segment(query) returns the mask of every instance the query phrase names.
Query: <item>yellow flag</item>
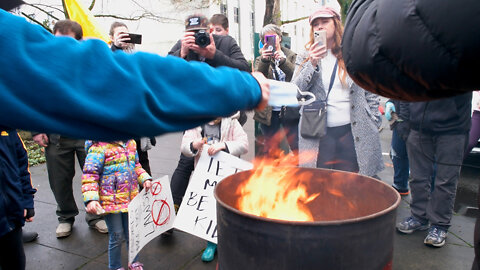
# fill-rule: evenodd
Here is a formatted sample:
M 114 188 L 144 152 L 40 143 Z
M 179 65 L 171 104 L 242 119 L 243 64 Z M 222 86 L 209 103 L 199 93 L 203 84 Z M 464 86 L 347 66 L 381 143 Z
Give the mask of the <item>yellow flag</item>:
M 95 21 L 95 19 L 88 9 L 83 8 L 82 4 L 75 0 L 64 0 L 66 9 L 70 19 L 77 22 L 82 26 L 84 38 L 95 38 L 100 39 L 110 44 L 110 39 L 106 33 L 100 29 Z

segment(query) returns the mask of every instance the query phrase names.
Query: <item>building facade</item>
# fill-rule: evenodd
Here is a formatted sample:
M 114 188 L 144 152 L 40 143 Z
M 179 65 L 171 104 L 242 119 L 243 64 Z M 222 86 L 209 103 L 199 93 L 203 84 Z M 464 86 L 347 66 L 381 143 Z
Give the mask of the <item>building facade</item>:
M 201 13 L 209 17 L 217 13 L 221 13 L 227 16 L 229 20 L 230 35 L 236 39 L 247 60 L 253 60 L 255 55 L 258 51 L 258 39 L 254 40 L 254 34 L 259 32 L 263 26 L 265 7 L 265 0 L 168 0 L 146 1 L 116 0 L 97 1 L 91 13 L 95 15 L 115 15 L 113 16 L 100 16 L 96 18 L 101 28 L 107 33 L 111 24 L 115 21 L 121 21 L 127 24 L 131 33 L 143 34 L 143 44 L 135 46 L 137 50 L 151 52 L 166 55 L 171 47 L 182 37 L 185 28 L 184 21 L 187 16 L 194 13 Z M 304 44 L 308 41 L 310 28 L 308 22 L 308 16 L 317 6 L 333 0 L 280 0 L 282 30 L 289 40 L 290 46 L 293 51 L 298 52 L 304 48 Z M 58 11 L 62 9 L 61 2 L 57 0 L 38 0 L 42 4 L 55 6 Z M 28 14 L 36 12 L 31 7 L 24 5 L 21 10 Z M 113 17 L 141 17 L 141 20 L 124 20 Z M 86 7 L 91 4 L 91 0 L 77 0 Z M 45 15 L 37 12 L 37 20 L 42 21 Z M 55 16 L 61 19 L 65 16 L 54 10 Z M 50 18 L 45 18 L 52 20 L 52 26 L 54 20 Z

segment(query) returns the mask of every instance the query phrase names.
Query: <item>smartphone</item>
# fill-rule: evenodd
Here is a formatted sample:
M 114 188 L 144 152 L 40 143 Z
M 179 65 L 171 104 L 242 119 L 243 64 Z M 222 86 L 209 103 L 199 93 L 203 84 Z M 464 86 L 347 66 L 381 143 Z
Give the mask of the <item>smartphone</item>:
M 319 43 L 320 47 L 322 45 L 326 45 L 326 30 L 319 30 L 314 32 L 314 39 L 315 43 Z
M 130 40 L 128 41 L 126 41 L 126 43 L 141 44 L 142 40 L 142 35 L 138 34 L 128 33 L 128 34 L 130 38 Z
M 266 35 L 265 38 L 265 47 L 263 47 L 267 50 L 272 50 L 270 51 L 275 52 L 276 48 L 276 35 Z

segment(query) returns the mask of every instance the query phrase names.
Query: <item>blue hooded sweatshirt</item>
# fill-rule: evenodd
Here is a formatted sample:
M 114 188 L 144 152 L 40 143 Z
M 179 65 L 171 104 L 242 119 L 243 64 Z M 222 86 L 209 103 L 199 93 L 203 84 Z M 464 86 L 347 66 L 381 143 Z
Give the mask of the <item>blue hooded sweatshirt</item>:
M 109 47 L 104 41 L 92 39 L 80 42 L 68 37 L 55 37 L 40 26 L 29 23 L 23 18 L 0 10 L 0 101 L 0 125 L 27 130 L 60 134 L 75 138 L 102 140 L 124 139 L 158 135 L 169 132 L 186 130 L 200 125 L 220 116 L 229 116 L 239 110 L 252 109 L 261 101 L 261 91 L 257 82 L 249 73 L 226 67 L 212 68 L 208 64 L 197 62 L 188 62 L 177 57 L 170 56 L 164 57 L 154 54 L 140 52 L 132 54 L 121 52 L 111 52 Z

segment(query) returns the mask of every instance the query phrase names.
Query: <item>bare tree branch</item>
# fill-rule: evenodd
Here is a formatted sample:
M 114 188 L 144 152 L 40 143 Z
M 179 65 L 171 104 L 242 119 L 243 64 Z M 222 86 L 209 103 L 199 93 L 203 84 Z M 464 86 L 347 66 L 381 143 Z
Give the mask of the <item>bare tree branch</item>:
M 87 8 L 90 10 L 92 10 L 96 2 L 96 0 L 92 0 L 92 1 L 89 7 Z
M 118 15 L 110 14 L 100 14 L 94 15 L 94 17 L 109 18 L 119 19 L 120 20 L 137 21 L 141 19 L 149 19 L 161 22 L 177 22 L 180 20 L 164 17 L 163 17 L 150 13 L 143 13 L 143 14 L 131 17 L 127 17 Z
M 290 20 L 282 21 L 281 20 L 281 25 L 290 24 L 288 23 L 293 23 L 306 19 L 310 18 L 307 16 L 304 17 L 302 17 Z
M 69 15 L 66 8 L 66 5 L 64 0 L 62 0 L 62 4 L 64 11 L 65 17 L 66 19 L 70 19 Z
M 56 20 L 59 20 L 59 18 L 58 18 L 51 13 L 44 9 L 39 7 L 39 6 L 34 5 L 36 4 L 31 4 L 25 3 L 25 5 L 27 5 L 36 9 L 37 9 L 46 14 L 49 16 L 50 16 Z
M 94 15 L 94 17 L 105 18 L 112 18 L 122 20 L 136 21 L 142 18 L 142 16 L 129 17 L 125 17 L 117 15 L 109 14 L 96 14 L 98 15 Z
M 201 9 L 210 7 L 210 1 L 206 0 L 200 0 L 202 1 L 194 0 L 187 1 L 177 0 L 171 0 L 172 4 L 176 7 L 176 10 L 184 11 L 196 9 Z M 131 1 L 136 1 L 134 0 L 133 0 Z
M 21 14 L 30 20 L 38 24 L 47 30 L 47 31 L 52 32 L 52 30 L 47 27 L 40 22 L 24 12 L 21 12 Z
M 118 14 L 100 14 L 94 15 L 94 17 L 105 18 L 112 18 L 120 20 L 135 21 L 146 19 L 162 22 L 171 23 L 169 22 L 178 23 L 184 21 L 181 19 L 162 16 L 160 13 L 153 12 L 140 0 L 131 0 L 129 1 L 139 8 L 130 15 Z M 28 6 L 36 9 L 43 13 L 44 13 L 56 20 L 60 20 L 60 13 L 68 19 L 69 17 L 66 7 L 65 0 L 56 0 L 58 4 L 43 4 L 39 3 L 33 4 L 25 4 Z M 210 1 L 206 0 L 191 0 L 187 1 L 179 0 L 172 0 L 172 4 L 182 7 L 186 10 L 190 10 L 198 8 L 203 8 L 208 7 Z M 101 1 L 94 0 L 90 0 L 91 2 L 88 9 L 92 11 L 96 4 L 101 3 Z M 40 24 L 44 27 L 49 27 L 48 25 L 44 25 L 30 16 L 23 15 L 36 23 Z M 52 15 L 51 10 L 55 12 L 56 16 Z M 60 6 L 58 2 L 61 2 L 61 8 Z
M 135 0 L 131 0 L 132 2 L 142 9 L 145 10 L 145 8 L 136 1 Z
M 38 3 L 33 4 L 25 3 L 23 4 L 26 5 L 37 7 L 44 7 L 44 9 L 48 9 L 47 8 L 55 10 L 62 13 L 64 12 L 63 10 L 53 5 L 50 5 Z

